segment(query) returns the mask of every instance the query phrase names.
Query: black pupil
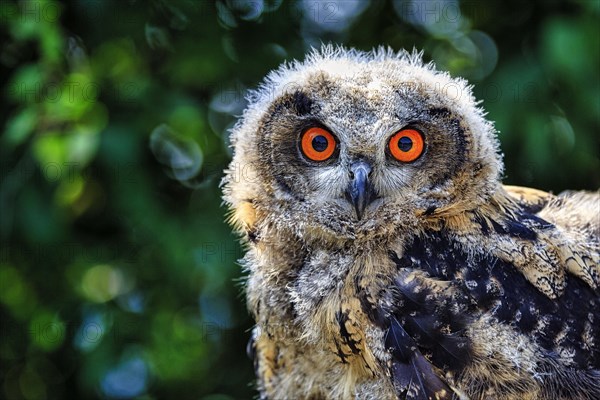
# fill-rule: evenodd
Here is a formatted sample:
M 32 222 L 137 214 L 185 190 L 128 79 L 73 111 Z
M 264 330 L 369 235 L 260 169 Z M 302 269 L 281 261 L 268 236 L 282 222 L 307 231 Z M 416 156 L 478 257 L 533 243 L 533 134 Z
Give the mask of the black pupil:
M 413 144 L 413 140 L 408 137 L 404 136 L 399 139 L 398 144 L 399 149 L 404 152 L 407 152 L 412 148 Z
M 318 152 L 322 152 L 326 150 L 328 146 L 328 139 L 321 135 L 317 136 L 315 136 L 312 141 L 312 145 L 314 150 Z

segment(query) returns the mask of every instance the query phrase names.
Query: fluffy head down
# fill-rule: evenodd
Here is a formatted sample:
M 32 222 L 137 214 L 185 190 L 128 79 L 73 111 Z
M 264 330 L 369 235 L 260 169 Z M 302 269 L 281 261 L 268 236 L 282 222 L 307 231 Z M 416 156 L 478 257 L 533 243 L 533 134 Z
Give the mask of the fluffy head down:
M 270 227 L 294 227 L 297 236 L 326 240 L 371 238 L 391 235 L 384 227 L 418 225 L 419 219 L 452 215 L 484 204 L 499 188 L 502 165 L 494 128 L 484 117 L 466 82 L 435 70 L 433 64 L 423 64 L 420 54 L 402 51 L 397 53 L 381 48 L 368 53 L 325 46 L 319 51 L 313 51 L 303 62 L 293 61 L 270 73 L 260 87 L 249 95 L 250 104 L 233 130 L 231 140 L 235 153 L 224 180 L 225 200 L 233 210 L 232 219 L 237 226 L 251 236 L 254 224 L 265 224 Z M 337 152 L 330 160 L 318 163 L 308 160 L 299 149 L 300 135 L 311 126 L 324 127 L 337 138 Z M 388 142 L 393 134 L 406 127 L 414 128 L 423 134 L 425 145 L 424 153 L 413 163 L 401 163 L 389 156 Z M 350 165 L 362 160 L 370 166 L 369 180 L 374 193 L 362 216 L 358 216 L 348 199 L 347 189 L 352 179 Z

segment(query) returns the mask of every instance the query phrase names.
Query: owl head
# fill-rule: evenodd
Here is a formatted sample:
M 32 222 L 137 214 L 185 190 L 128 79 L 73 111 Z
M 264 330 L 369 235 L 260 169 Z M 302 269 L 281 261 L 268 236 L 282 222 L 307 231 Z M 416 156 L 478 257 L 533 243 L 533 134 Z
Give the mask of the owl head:
M 258 231 L 284 229 L 305 240 L 327 240 L 340 241 L 386 237 L 398 229 L 415 229 L 425 220 L 459 213 L 485 204 L 499 188 L 502 163 L 494 128 L 477 104 L 467 83 L 422 62 L 420 54 L 378 49 L 369 53 L 325 46 L 319 51 L 313 51 L 303 62 L 293 61 L 270 73 L 258 89 L 249 94 L 249 105 L 232 131 L 230 140 L 235 154 L 224 179 L 224 198 L 232 210 L 231 218 L 235 225 L 251 237 Z

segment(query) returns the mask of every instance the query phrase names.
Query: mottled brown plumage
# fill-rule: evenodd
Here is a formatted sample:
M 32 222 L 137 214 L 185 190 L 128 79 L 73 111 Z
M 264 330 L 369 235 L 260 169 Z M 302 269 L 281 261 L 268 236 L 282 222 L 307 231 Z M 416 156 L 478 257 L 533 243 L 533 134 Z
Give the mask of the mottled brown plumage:
M 249 347 L 254 358 L 261 399 L 600 399 L 600 273 L 599 230 L 600 194 L 569 191 L 558 196 L 531 189 L 501 186 L 502 163 L 493 126 L 487 121 L 465 82 L 422 63 L 419 55 L 379 50 L 369 53 L 327 47 L 308 56 L 307 60 L 286 65 L 268 75 L 262 86 L 250 95 L 250 104 L 232 133 L 233 159 L 224 179 L 224 198 L 231 211 L 231 223 L 243 236 L 247 251 L 242 263 L 248 273 L 246 287 L 248 307 L 257 321 Z M 300 148 L 301 135 L 312 127 L 321 127 L 336 137 L 336 152 L 325 161 L 312 162 Z M 406 127 L 422 132 L 425 152 L 413 162 L 400 162 L 392 157 L 389 146 L 391 136 Z

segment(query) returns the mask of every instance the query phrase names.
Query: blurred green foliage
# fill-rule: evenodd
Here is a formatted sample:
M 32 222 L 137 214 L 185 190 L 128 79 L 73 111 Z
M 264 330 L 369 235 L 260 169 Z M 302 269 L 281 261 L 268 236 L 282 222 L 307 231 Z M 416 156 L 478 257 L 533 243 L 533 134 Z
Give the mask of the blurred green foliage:
M 310 46 L 330 42 L 366 49 L 382 44 L 395 48 L 423 49 L 425 58 L 475 84 L 475 92 L 498 127 L 506 162 L 506 182 L 556 191 L 567 189 L 597 189 L 600 184 L 600 74 L 599 1 L 378 1 L 184 0 L 123 1 L 77 0 L 60 2 L 48 0 L 10 1 L 0 1 L 0 79 L 2 85 L 0 199 L 0 314 L 2 319 L 0 349 L 0 398 L 12 399 L 167 398 L 216 400 L 252 398 L 253 371 L 244 349 L 252 323 L 245 310 L 237 260 L 242 253 L 224 220 L 218 183 L 230 156 L 227 132 L 243 109 L 245 88 L 254 87 L 269 70 L 292 58 L 301 58 Z

